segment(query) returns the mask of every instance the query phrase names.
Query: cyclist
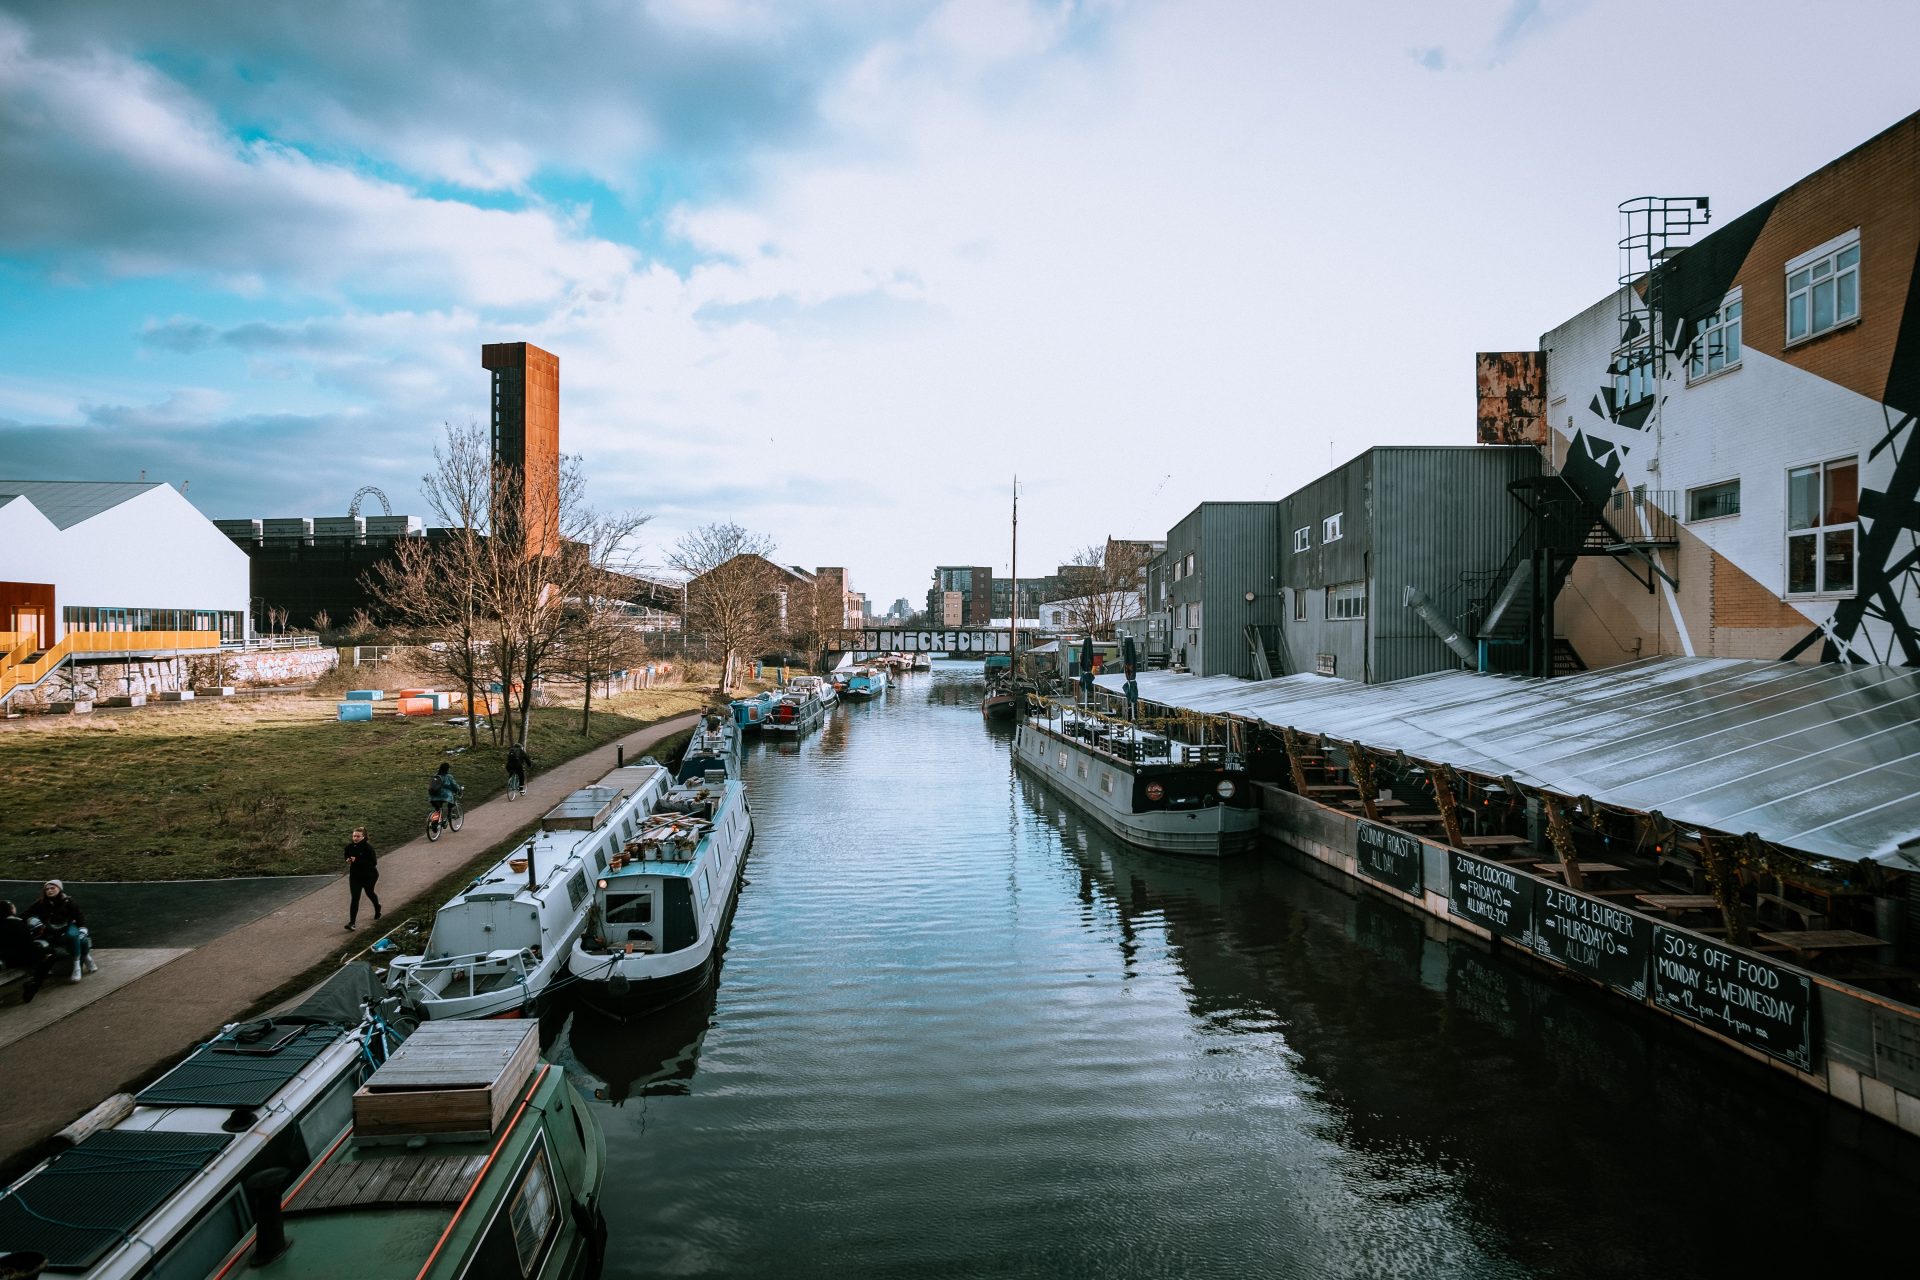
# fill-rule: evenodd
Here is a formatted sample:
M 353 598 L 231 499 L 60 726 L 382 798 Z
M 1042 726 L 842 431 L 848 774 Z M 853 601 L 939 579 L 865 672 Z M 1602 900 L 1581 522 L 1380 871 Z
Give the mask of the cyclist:
M 531 770 L 532 764 L 529 754 L 521 743 L 516 741 L 509 746 L 506 756 L 505 768 L 509 783 L 510 795 L 525 790 L 526 779 Z
M 428 783 L 428 796 L 436 817 L 441 816 L 443 806 L 449 801 L 455 800 L 464 789 L 451 772 L 450 763 L 442 762 Z

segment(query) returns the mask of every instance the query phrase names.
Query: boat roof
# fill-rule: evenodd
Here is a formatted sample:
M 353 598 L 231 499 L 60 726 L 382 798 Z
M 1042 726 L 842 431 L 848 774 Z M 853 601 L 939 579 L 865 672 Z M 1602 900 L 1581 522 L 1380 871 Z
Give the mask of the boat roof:
M 1373 685 L 1306 674 L 1259 681 L 1144 670 L 1137 676 L 1143 701 L 1242 717 L 1411 755 L 1630 810 L 1659 813 L 1678 824 L 1745 834 L 1818 856 L 1920 867 L 1920 670 L 1881 664 L 1805 664 L 1731 659 L 1661 657 L 1546 680 L 1450 671 Z M 1117 693 L 1121 676 L 1098 676 L 1100 687 Z
M 332 1024 L 292 1024 L 265 1020 L 201 1046 L 184 1061 L 134 1096 L 138 1104 L 149 1106 L 187 1106 L 221 1108 L 260 1107 L 270 1100 L 347 1031 Z M 261 1028 L 260 1038 L 250 1045 L 244 1041 L 251 1028 Z
M 543 820 L 594 822 L 594 826 L 566 826 L 541 830 L 478 876 L 444 904 L 449 908 L 464 902 L 485 902 L 522 898 L 542 900 L 561 889 L 565 882 L 562 872 L 570 861 L 583 853 L 608 830 L 623 804 L 644 793 L 657 782 L 663 786 L 669 778 L 664 765 L 636 763 L 612 771 L 595 784 L 577 790 L 549 810 Z M 527 870 L 513 871 L 510 860 L 526 858 L 532 863 Z M 529 888 L 529 873 L 535 888 Z
M 232 1142 L 235 1135 L 110 1128 L 95 1132 L 55 1158 L 0 1199 L 0 1250 L 44 1254 L 49 1268 L 78 1271 L 93 1266 L 207 1166 Z

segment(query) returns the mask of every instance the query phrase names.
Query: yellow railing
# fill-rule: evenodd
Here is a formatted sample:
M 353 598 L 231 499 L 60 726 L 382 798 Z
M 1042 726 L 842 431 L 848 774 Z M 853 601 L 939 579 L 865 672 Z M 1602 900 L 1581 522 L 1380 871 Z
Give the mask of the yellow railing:
M 0 670 L 20 661 L 37 648 L 38 637 L 36 632 L 0 632 Z
M 21 686 L 34 684 L 70 657 L 80 653 L 145 652 L 176 650 L 218 649 L 220 642 L 219 631 L 108 631 L 70 632 L 31 662 L 18 661 L 11 656 L 22 651 L 17 648 L 9 652 L 8 660 L 0 661 L 0 697 Z

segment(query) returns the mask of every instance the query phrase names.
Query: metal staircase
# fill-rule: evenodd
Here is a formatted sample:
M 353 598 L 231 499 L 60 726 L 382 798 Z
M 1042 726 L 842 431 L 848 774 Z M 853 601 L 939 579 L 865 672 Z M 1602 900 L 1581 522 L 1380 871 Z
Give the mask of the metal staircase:
M 1677 581 L 1653 553 L 1678 544 L 1674 493 L 1617 490 L 1596 501 L 1558 474 L 1551 473 L 1510 482 L 1508 489 L 1530 511 L 1529 527 L 1514 543 L 1502 565 L 1492 572 L 1462 575 L 1469 592 L 1468 631 L 1477 641 L 1481 670 L 1516 668 L 1509 655 L 1524 657 L 1524 670 L 1533 675 L 1563 674 L 1562 641 L 1552 635 L 1553 604 L 1579 558 L 1605 555 L 1624 566 L 1651 592 L 1659 578 L 1677 586 Z

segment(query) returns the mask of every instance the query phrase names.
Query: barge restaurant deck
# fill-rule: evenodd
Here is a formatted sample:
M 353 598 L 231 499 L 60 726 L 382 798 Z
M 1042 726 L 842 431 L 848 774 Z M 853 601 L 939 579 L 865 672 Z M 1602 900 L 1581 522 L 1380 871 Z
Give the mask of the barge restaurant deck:
M 1262 681 L 1147 671 L 1137 677 L 1143 718 L 1224 717 L 1245 726 L 1268 838 L 1434 916 L 1585 979 L 1920 1137 L 1920 670 L 1888 666 L 1658 658 L 1547 681 L 1453 671 L 1373 686 L 1307 674 Z M 1118 707 L 1120 676 L 1101 676 L 1097 696 Z

